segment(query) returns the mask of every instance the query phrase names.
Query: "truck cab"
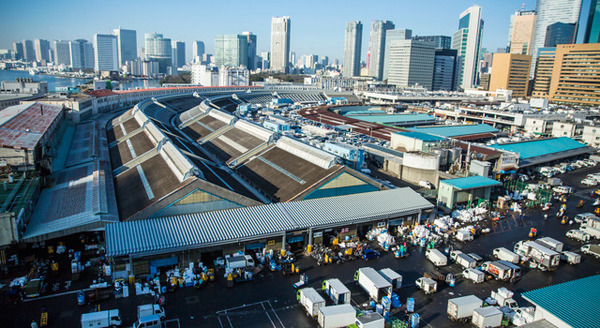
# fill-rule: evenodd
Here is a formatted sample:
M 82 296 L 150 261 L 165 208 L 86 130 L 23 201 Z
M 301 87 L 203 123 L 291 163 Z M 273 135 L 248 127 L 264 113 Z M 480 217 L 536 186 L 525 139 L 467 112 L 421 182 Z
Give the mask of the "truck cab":
M 132 328 L 161 328 L 162 326 L 160 315 L 156 314 L 154 315 L 146 316 L 141 318 L 133 324 Z
M 159 306 L 161 305 L 155 304 L 145 304 L 143 305 L 139 305 L 137 309 L 137 315 L 138 319 L 149 316 L 154 315 L 159 315 L 161 320 L 165 320 L 165 313 L 164 309 Z

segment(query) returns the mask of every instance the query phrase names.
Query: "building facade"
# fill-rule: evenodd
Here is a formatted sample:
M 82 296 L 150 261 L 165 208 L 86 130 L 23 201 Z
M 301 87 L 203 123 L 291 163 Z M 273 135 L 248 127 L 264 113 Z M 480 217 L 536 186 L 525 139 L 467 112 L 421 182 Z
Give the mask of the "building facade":
M 581 140 L 587 144 L 588 145 L 594 147 L 600 147 L 600 127 L 598 126 L 584 126 L 582 130 Z
M 390 40 L 389 45 L 389 55 L 388 84 L 398 87 L 406 87 L 418 85 L 428 90 L 432 90 L 432 84 L 435 55 L 435 49 L 433 44 L 429 42 L 417 41 L 410 39 L 401 40 L 402 39 Z
M 537 61 L 535 71 L 535 76 L 532 94 L 533 97 L 547 98 L 549 94 L 550 86 L 550 82 L 552 78 L 552 73 L 554 65 L 554 60 L 556 52 L 556 48 L 539 48 L 538 51 Z
M 86 40 L 82 39 L 77 39 L 77 40 L 69 42 L 70 59 L 71 65 L 73 69 L 94 69 L 95 65 L 95 58 L 94 47 L 91 43 Z
M 596 106 L 600 105 L 600 86 L 597 81 L 597 77 L 600 76 L 600 43 L 590 43 L 586 44 L 572 44 L 558 45 L 556 49 L 556 53 L 550 86 L 550 101 L 557 103 L 591 106 Z
M 23 43 L 21 42 L 14 42 L 13 45 L 13 49 L 15 53 L 15 59 L 18 60 L 23 60 L 24 58 L 24 54 Z
M 219 86 L 246 86 L 250 84 L 249 79 L 250 74 L 248 68 L 242 67 L 220 66 L 218 74 L 219 74 Z
M 95 34 L 94 37 L 94 51 L 95 63 L 94 67 L 95 71 L 99 72 L 104 71 L 119 71 L 117 43 L 117 37 L 113 35 Z
M 546 36 L 547 28 L 552 24 L 559 22 L 567 24 L 577 24 L 579 19 L 582 2 L 582 0 L 539 0 L 537 2 L 536 11 L 537 13 L 532 51 L 534 55 L 538 53 L 538 49 L 544 47 Z M 532 61 L 532 68 L 530 72 L 530 77 L 533 77 L 535 66 L 537 59 L 535 56 Z
M 129 30 L 120 28 L 114 29 L 113 33 L 117 38 L 117 45 L 118 57 L 119 65 L 124 65 L 128 61 L 134 61 L 137 57 L 137 34 L 135 30 Z
M 164 38 L 163 34 L 151 33 L 145 33 L 145 54 L 146 58 L 150 59 L 159 63 L 159 69 L 160 73 L 168 73 L 169 67 L 173 66 L 172 65 L 172 55 L 171 38 Z
M 576 31 L 577 27 L 576 24 L 567 24 L 558 22 L 548 26 L 546 32 L 546 37 L 544 43 L 544 47 L 555 47 L 559 44 L 570 44 L 575 43 Z
M 247 68 L 252 71 L 257 69 L 258 64 L 257 49 L 257 36 L 251 32 L 243 32 L 242 35 L 246 37 L 247 43 Z
M 478 83 L 479 60 L 483 27 L 484 22 L 481 18 L 481 7 L 477 6 L 471 6 L 459 15 L 459 29 L 454 34 L 452 48 L 458 51 L 458 56 L 461 57 L 461 66 L 459 76 L 459 80 L 460 86 L 464 89 L 470 89 L 476 87 Z
M 360 21 L 352 21 L 346 23 L 345 32 L 344 55 L 344 64 L 343 75 L 346 77 L 360 76 L 361 49 L 362 45 L 362 38 L 363 26 Z
M 412 39 L 414 39 L 418 41 L 425 41 L 434 43 L 435 48 L 438 49 L 451 49 L 452 45 L 452 38 L 449 36 L 437 35 L 433 35 L 435 36 L 416 36 Z
M 203 41 L 194 41 L 192 44 L 192 62 L 200 62 L 205 52 L 205 46 Z
M 489 90 L 506 89 L 513 91 L 513 97 L 518 98 L 527 96 L 529 73 L 531 62 L 531 56 L 511 53 L 503 54 L 496 53 L 493 57 L 493 67 L 490 80 Z
M 219 86 L 219 73 L 216 67 L 212 66 L 203 65 L 199 63 L 193 63 L 191 70 L 191 85 L 212 86 Z
M 288 73 L 290 60 L 290 46 L 291 24 L 290 17 L 284 16 L 286 17 L 272 17 L 271 30 L 271 41 L 270 64 L 270 69 L 274 71 Z
M 596 0 L 591 0 L 590 5 L 585 33 L 583 41 L 585 43 L 600 43 L 600 3 Z
M 387 30 L 385 40 L 384 55 L 383 74 L 381 78 L 382 80 L 387 81 L 389 77 L 389 72 L 391 55 L 390 51 L 391 46 L 395 41 L 400 40 L 410 40 L 412 37 L 412 30 L 408 29 L 401 29 L 397 30 Z
M 52 44 L 54 50 L 55 58 L 54 62 L 59 65 L 71 66 L 70 53 L 70 41 L 59 40 L 55 40 Z
M 172 41 L 172 55 L 173 69 L 183 67 L 186 63 L 186 59 L 185 42 L 177 40 L 178 41 Z
M 432 89 L 434 91 L 455 91 L 457 86 L 456 87 L 458 61 L 457 50 L 449 49 L 441 49 L 435 49 L 435 53 L 433 74 Z
M 396 26 L 390 21 L 374 21 L 371 28 L 370 37 L 369 52 L 367 61 L 369 69 L 369 75 L 375 78 L 375 80 L 382 80 L 383 76 L 385 54 L 386 34 L 387 30 L 393 30 Z
M 49 62 L 51 59 L 50 44 L 48 40 L 40 39 L 35 39 L 34 42 L 35 60 L 40 62 L 43 61 Z
M 511 22 L 509 32 L 509 39 L 508 48 L 510 53 L 519 54 L 532 55 L 532 47 L 535 27 L 536 15 L 536 11 L 517 10 L 511 17 Z
M 242 66 L 248 67 L 248 53 L 247 55 L 248 48 L 247 37 L 243 35 L 230 34 L 232 35 L 217 35 L 215 38 L 215 47 L 214 52 L 215 66 L 219 67 L 223 66 L 233 66 L 235 67 Z
M 36 53 L 34 48 L 34 44 L 32 40 L 23 40 L 23 48 L 24 60 L 28 62 L 32 62 L 36 61 Z

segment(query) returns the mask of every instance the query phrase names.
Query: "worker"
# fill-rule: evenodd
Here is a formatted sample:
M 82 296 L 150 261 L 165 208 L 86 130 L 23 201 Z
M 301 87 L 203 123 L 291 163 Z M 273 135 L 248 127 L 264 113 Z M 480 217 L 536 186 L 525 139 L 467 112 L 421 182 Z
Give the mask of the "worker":
M 36 321 L 34 319 L 31 324 L 31 328 L 39 328 L 39 327 Z
M 544 220 L 546 220 L 547 222 L 548 216 L 547 212 L 545 215 L 544 213 Z

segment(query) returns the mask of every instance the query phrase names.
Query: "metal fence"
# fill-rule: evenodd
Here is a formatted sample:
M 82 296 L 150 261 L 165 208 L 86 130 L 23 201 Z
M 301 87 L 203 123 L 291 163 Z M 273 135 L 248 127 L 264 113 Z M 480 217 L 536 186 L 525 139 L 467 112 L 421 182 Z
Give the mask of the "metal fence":
M 527 186 L 530 184 L 516 180 L 510 180 L 512 181 L 507 181 L 503 183 L 503 187 L 508 190 L 522 192 L 526 190 L 533 191 L 536 195 L 535 200 L 525 200 L 525 205 L 529 208 L 539 206 L 545 203 L 551 202 L 554 193 L 550 190 L 544 189 L 539 188 L 535 190 L 528 189 Z

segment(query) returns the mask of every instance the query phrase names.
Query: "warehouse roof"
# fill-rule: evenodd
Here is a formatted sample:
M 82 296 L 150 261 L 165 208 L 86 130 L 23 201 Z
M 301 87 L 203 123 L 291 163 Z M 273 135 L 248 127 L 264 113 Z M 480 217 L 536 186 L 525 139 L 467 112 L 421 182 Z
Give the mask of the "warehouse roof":
M 310 227 L 321 228 L 391 218 L 416 213 L 420 210 L 430 209 L 434 206 L 409 187 L 389 190 L 295 202 L 272 204 L 228 210 L 167 217 L 110 224 L 106 226 L 106 236 L 107 256 L 139 255 L 158 252 L 168 252 L 191 247 L 205 247 L 278 235 L 288 231 L 306 229 Z
M 501 183 L 495 180 L 491 179 L 481 176 L 472 176 L 468 177 L 460 178 L 444 180 L 440 181 L 440 183 L 446 184 L 451 186 L 459 190 L 463 190 L 470 189 L 487 187 L 500 185 Z
M 600 288 L 600 275 L 596 275 L 585 278 L 571 281 L 555 285 L 526 292 L 522 294 L 525 299 L 548 312 L 569 326 L 574 327 L 587 328 L 598 327 L 598 313 L 600 313 L 600 303 L 597 299 L 597 292 Z
M 385 115 L 374 113 L 374 114 L 347 115 L 347 117 L 356 119 L 368 122 L 376 123 L 391 124 L 408 123 L 424 121 L 435 122 L 436 118 L 432 116 L 425 114 L 383 114 Z
M 485 124 L 473 124 L 469 125 L 454 125 L 434 126 L 414 127 L 409 130 L 432 134 L 444 137 L 455 137 L 462 136 L 483 134 L 488 133 L 496 133 L 499 131 L 492 126 Z
M 39 103 L 34 103 L 12 106 L 0 111 L 0 146 L 5 147 L 33 149 L 55 121 L 63 112 L 61 107 Z
M 513 143 L 504 144 L 489 146 L 497 149 L 514 152 L 520 154 L 520 159 L 528 159 L 536 157 L 549 155 L 579 149 L 587 148 L 588 147 L 584 144 L 567 137 L 558 137 L 560 138 L 555 138 L 536 140 Z
M 423 141 L 431 141 L 429 142 L 436 141 L 440 141 L 445 139 L 445 138 L 426 133 L 410 131 L 405 131 L 407 132 L 397 132 L 397 134 Z

